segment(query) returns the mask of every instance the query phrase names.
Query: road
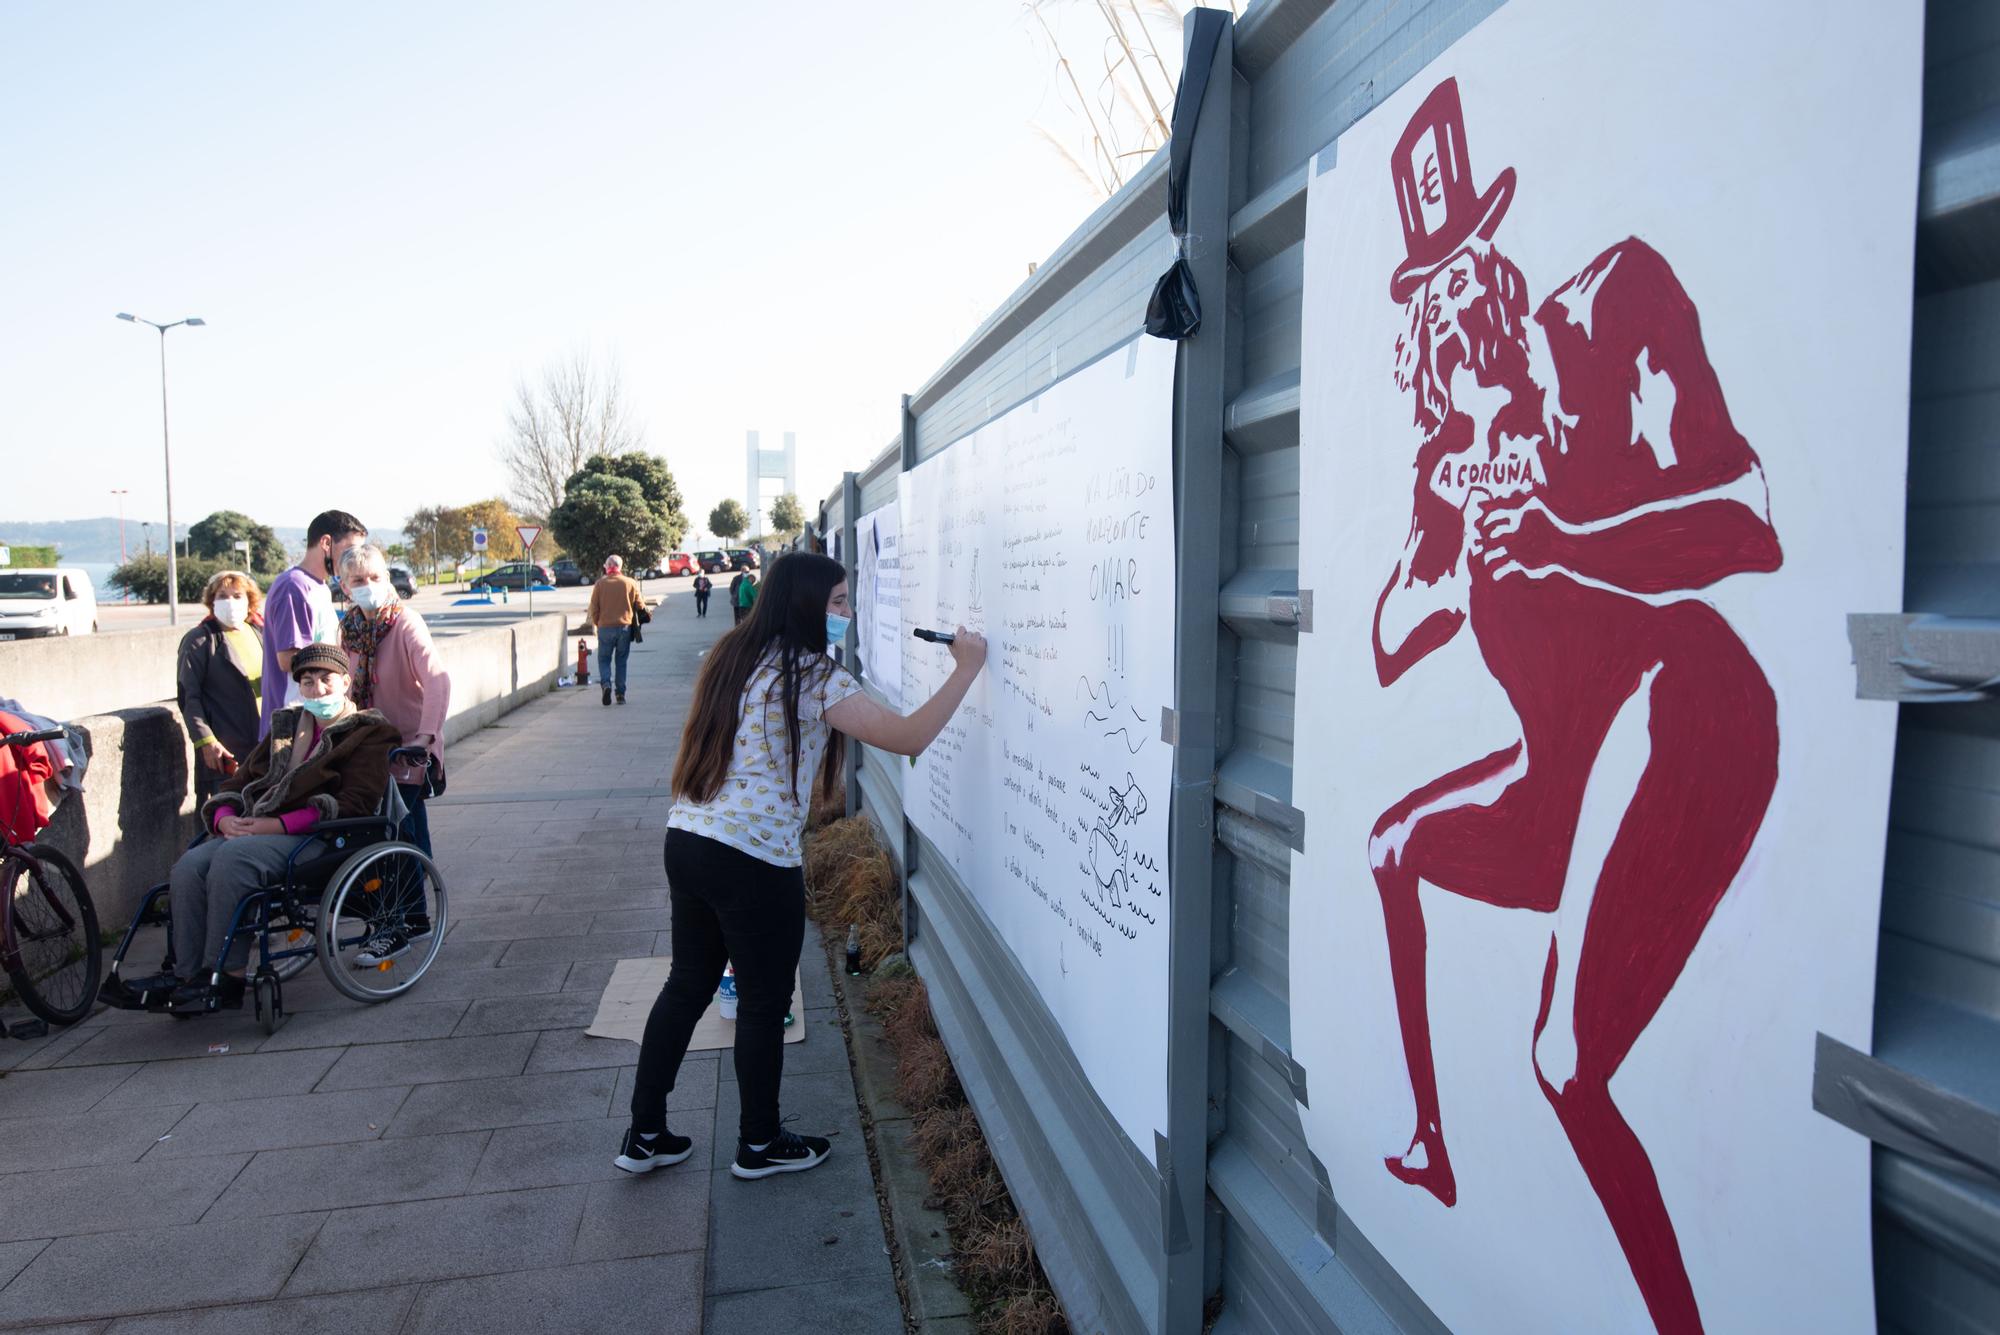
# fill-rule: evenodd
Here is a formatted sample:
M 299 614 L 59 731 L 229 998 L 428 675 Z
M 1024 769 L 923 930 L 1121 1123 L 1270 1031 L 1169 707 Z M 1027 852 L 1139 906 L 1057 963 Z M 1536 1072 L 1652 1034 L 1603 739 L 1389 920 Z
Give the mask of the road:
M 508 590 L 504 604 L 496 593 L 492 605 L 457 606 L 459 601 L 468 597 L 462 586 L 443 589 L 424 587 L 407 603 L 421 614 L 437 636 L 446 637 L 475 629 L 521 619 L 529 615 L 529 595 Z M 160 627 L 169 623 L 165 605 L 105 601 L 99 604 L 99 633 L 116 633 Z M 532 595 L 535 612 L 560 610 L 580 613 L 587 606 L 591 590 L 587 587 L 571 587 Z M 692 591 L 692 577 L 683 576 L 642 581 L 642 587 L 649 601 Z M 182 604 L 181 625 L 190 626 L 206 613 L 201 604 Z

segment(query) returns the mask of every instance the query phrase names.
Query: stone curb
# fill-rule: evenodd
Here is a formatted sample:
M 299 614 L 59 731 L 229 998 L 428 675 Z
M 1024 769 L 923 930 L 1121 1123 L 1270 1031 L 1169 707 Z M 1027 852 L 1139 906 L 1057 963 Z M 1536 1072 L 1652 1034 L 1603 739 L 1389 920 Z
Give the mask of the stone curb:
M 970 1301 L 956 1283 L 945 1213 L 925 1205 L 931 1194 L 929 1181 L 909 1140 L 913 1125 L 909 1111 L 895 1100 L 896 1058 L 878 1019 L 864 1007 L 869 978 L 847 976 L 835 951 L 829 949 L 829 958 L 848 1018 L 848 1038 L 857 1094 L 866 1115 L 866 1129 L 879 1166 L 878 1185 L 887 1204 L 891 1230 L 906 1291 L 907 1314 L 913 1329 L 923 1335 L 974 1335 Z

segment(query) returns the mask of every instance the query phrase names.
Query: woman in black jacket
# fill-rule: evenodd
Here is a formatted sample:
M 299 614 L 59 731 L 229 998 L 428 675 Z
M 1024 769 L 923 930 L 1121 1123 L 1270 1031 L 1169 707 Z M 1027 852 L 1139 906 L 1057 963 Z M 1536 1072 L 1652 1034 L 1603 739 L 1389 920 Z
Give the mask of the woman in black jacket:
M 198 804 L 214 794 L 221 782 L 258 743 L 262 657 L 261 590 L 247 573 L 223 570 L 209 580 L 202 597 L 210 613 L 184 636 L 178 652 L 177 701 L 196 754 L 195 789 Z

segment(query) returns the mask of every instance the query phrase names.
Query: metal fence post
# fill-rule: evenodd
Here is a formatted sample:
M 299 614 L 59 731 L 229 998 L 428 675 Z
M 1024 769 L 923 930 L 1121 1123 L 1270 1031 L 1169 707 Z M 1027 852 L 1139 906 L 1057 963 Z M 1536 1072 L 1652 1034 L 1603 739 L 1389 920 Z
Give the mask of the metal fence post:
M 856 586 L 857 556 L 857 512 L 859 505 L 859 486 L 856 472 L 848 471 L 842 475 L 842 558 L 851 599 Z M 859 759 L 861 750 L 857 743 L 844 746 L 845 766 L 845 814 L 851 817 L 860 810 Z M 866 665 L 860 660 L 856 624 L 851 619 L 842 648 L 845 665 L 859 677 Z
M 905 953 L 919 934 L 915 904 L 910 893 L 910 881 L 916 870 L 919 853 L 919 841 L 915 827 L 904 813 L 902 821 L 902 859 L 901 904 Z M 906 393 L 900 397 L 900 450 L 899 473 L 910 471 L 918 463 L 916 420 L 911 404 L 911 396 Z M 899 523 L 906 522 L 899 507 Z
M 1213 51 L 1214 67 L 1199 110 L 1188 173 L 1186 253 L 1205 316 L 1197 332 L 1179 343 L 1175 390 L 1174 471 L 1177 550 L 1175 732 L 1170 837 L 1168 1114 L 1163 1161 L 1162 1239 L 1166 1250 L 1160 1328 L 1170 1335 L 1192 1335 L 1202 1329 L 1209 1234 L 1206 1224 L 1208 1100 L 1211 1087 L 1210 1012 L 1218 638 L 1223 492 L 1223 433 L 1229 383 L 1229 246 L 1234 28 L 1225 27 Z M 1201 10 L 1184 21 L 1184 48 L 1190 44 Z

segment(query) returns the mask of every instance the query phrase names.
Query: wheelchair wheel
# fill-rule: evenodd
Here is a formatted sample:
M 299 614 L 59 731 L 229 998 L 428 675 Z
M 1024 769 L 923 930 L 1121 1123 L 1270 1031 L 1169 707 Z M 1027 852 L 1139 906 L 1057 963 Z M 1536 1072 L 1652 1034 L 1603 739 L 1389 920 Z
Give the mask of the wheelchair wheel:
M 0 940 L 0 961 L 16 995 L 31 1012 L 51 1024 L 69 1025 L 84 1019 L 96 1005 L 101 968 L 102 945 L 94 906 L 81 873 L 62 852 L 43 843 L 11 851 L 0 865 L 0 893 L 7 899 L 6 940 Z
M 445 882 L 433 861 L 412 844 L 391 841 L 368 845 L 354 853 L 335 873 L 322 898 L 317 926 L 318 959 L 329 980 L 343 995 L 363 1002 L 378 1002 L 397 996 L 413 987 L 435 958 L 448 926 Z

